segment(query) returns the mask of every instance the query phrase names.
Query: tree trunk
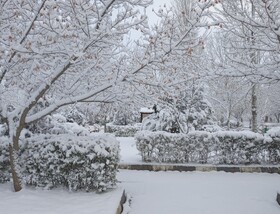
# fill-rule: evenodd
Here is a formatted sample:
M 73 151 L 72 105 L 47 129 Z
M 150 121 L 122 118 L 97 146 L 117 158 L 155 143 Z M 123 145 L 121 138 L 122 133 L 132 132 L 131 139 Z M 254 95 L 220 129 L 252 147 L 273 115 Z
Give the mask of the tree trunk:
M 278 192 L 277 195 L 276 200 L 279 205 L 280 205 L 280 194 Z
M 257 101 L 256 88 L 256 84 L 254 84 L 252 88 L 252 101 L 251 105 L 252 111 L 252 130 L 253 132 L 257 132 L 258 131 L 257 128 Z
M 9 154 L 11 170 L 12 174 L 13 184 L 15 192 L 19 192 L 22 188 L 19 163 L 19 151 L 20 147 L 19 146 L 19 142 L 20 134 L 24 126 L 22 125 L 16 129 L 16 133 L 15 134 L 12 138 L 12 143 L 10 143 L 9 148 Z
M 256 92 L 257 88 L 255 82 L 252 87 L 252 99 L 251 103 L 252 119 L 252 130 L 253 132 L 257 132 L 258 131 L 257 128 L 257 96 Z M 257 65 L 259 61 L 257 52 L 254 50 L 252 50 L 251 57 L 251 63 Z M 252 18 L 254 21 L 255 17 L 255 7 L 252 3 Z M 255 43 L 255 35 L 253 31 L 251 32 L 252 40 L 252 44 L 254 47 Z
M 280 123 L 280 113 L 276 114 L 278 113 L 275 114 L 276 122 L 279 123 Z
M 16 150 L 10 143 L 9 148 L 10 164 L 11 168 L 13 183 L 15 192 L 19 192 L 22 188 L 22 187 L 18 170 L 18 150 Z

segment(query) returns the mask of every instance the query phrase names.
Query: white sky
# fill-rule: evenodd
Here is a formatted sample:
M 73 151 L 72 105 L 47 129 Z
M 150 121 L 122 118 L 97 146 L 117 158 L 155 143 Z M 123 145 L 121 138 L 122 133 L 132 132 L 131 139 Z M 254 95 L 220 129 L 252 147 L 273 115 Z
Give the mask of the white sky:
M 154 0 L 153 3 L 153 5 L 149 6 L 146 11 L 149 21 L 149 24 L 152 25 L 157 23 L 158 19 L 156 15 L 152 12 L 152 8 L 153 9 L 156 11 L 165 4 L 167 5 L 165 6 L 171 6 L 171 4 L 175 1 L 173 0 Z
M 152 10 L 158 11 L 159 9 L 159 8 L 163 7 L 164 3 L 167 7 L 170 6 L 175 1 L 173 0 L 153 0 L 153 4 L 146 9 L 146 14 L 148 17 L 148 22 L 150 26 L 151 26 L 155 24 L 159 21 L 159 19 L 154 13 Z M 125 40 L 126 41 L 131 41 L 139 39 L 141 37 L 141 33 L 134 30 L 133 29 L 130 33 L 130 37 L 129 35 Z

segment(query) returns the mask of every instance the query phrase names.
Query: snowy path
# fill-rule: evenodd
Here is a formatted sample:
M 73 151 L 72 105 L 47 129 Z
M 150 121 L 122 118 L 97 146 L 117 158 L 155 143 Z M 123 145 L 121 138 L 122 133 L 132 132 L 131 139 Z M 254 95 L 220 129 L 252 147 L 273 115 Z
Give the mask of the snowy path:
M 183 214 L 187 213 L 194 214 L 280 214 L 280 207 L 275 200 L 277 191 L 280 191 L 280 175 L 277 174 L 243 173 L 207 172 L 156 172 L 119 170 L 118 178 L 121 182 L 120 186 L 126 189 L 126 191 L 132 198 L 131 207 L 128 214 Z
M 117 138 L 120 143 L 121 150 L 120 155 L 121 155 L 121 159 L 120 163 L 133 164 L 137 163 L 141 163 L 141 157 L 138 150 L 136 148 L 135 141 L 133 137 L 117 137 Z

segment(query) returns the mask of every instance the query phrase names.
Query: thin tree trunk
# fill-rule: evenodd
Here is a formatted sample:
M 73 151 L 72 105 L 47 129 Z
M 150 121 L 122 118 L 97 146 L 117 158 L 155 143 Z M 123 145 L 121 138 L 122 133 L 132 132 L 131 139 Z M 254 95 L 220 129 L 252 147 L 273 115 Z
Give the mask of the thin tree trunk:
M 18 152 L 10 143 L 9 148 L 10 164 L 11 168 L 13 183 L 15 192 L 19 192 L 22 188 L 22 187 L 19 174 L 18 173 L 18 168 L 17 170 L 18 162 Z
M 19 192 L 22 188 L 21 178 L 20 174 L 19 159 L 19 149 L 20 151 L 19 142 L 20 134 L 23 128 L 24 128 L 24 124 L 22 123 L 16 130 L 15 134 L 12 138 L 12 141 L 9 146 L 9 153 L 10 163 L 12 175 L 13 183 L 15 192 Z
M 251 109 L 252 113 L 252 130 L 253 132 L 257 132 L 258 131 L 257 128 L 257 95 L 256 91 L 257 89 L 256 84 L 253 84 L 252 89 Z M 251 60 L 252 64 L 258 64 L 257 55 L 256 51 L 254 50 L 252 50 L 251 56 Z M 252 18 L 254 21 L 255 15 L 255 7 L 252 2 L 251 4 L 252 8 Z M 255 36 L 253 31 L 251 32 L 252 40 L 252 45 L 255 45 Z
M 252 130 L 253 132 L 257 132 L 257 101 L 256 88 L 256 84 L 254 84 L 252 88 L 252 100 L 251 98 L 252 102 L 251 100 L 252 104 L 251 102 L 252 116 Z

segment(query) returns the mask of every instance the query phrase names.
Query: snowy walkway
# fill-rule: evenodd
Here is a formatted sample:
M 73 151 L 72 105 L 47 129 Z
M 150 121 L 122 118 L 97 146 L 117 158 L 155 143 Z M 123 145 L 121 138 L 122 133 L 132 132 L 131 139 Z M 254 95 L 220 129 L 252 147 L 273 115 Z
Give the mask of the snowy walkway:
M 137 164 L 135 163 L 141 164 L 141 157 L 138 150 L 136 148 L 134 137 L 117 137 L 118 141 L 119 139 L 121 149 L 120 156 L 121 154 L 121 159 L 120 163 L 123 164 Z
M 156 172 L 119 170 L 118 178 L 121 182 L 120 186 L 126 189 L 126 191 L 131 197 L 131 208 L 127 210 L 130 214 L 184 214 L 188 213 L 193 214 L 280 214 L 280 207 L 275 200 L 277 191 L 280 191 L 280 175 L 276 174 L 238 173 L 212 172 Z

